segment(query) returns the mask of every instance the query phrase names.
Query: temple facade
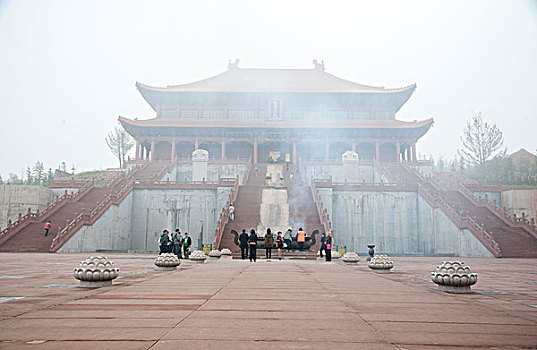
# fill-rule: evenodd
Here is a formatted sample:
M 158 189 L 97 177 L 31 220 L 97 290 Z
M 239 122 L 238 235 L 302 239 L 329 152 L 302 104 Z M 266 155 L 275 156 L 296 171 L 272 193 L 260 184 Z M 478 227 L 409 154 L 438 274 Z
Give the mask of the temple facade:
M 125 130 L 136 139 L 136 159 L 168 160 L 189 158 L 195 149 L 208 150 L 210 159 L 251 159 L 254 163 L 312 161 L 339 161 L 345 151 L 356 151 L 361 160 L 392 162 L 417 160 L 416 142 L 426 133 L 433 123 L 432 119 L 409 122 L 395 120 L 395 114 L 406 102 L 416 88 L 415 84 L 400 88 L 390 89 L 363 85 L 339 78 L 326 72 L 323 62 L 314 61 L 313 69 L 242 69 L 237 61 L 229 64 L 228 70 L 214 77 L 187 84 L 163 87 L 153 87 L 137 82 L 136 87 L 156 113 L 156 117 L 148 120 L 131 119 L 118 117 Z

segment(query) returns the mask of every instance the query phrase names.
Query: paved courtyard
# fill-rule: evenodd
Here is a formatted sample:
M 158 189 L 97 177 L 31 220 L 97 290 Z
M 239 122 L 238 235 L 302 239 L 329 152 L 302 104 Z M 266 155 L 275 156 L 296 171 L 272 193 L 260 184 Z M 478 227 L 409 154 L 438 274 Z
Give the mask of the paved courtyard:
M 109 258 L 121 269 L 120 276 L 111 287 L 96 289 L 79 289 L 71 271 L 89 254 L 20 254 L 2 253 L 0 257 L 0 349 L 211 349 L 356 349 L 537 348 L 537 260 L 511 259 L 463 259 L 480 278 L 471 295 L 453 295 L 440 292 L 430 280 L 430 273 L 443 258 L 395 258 L 394 274 L 377 275 L 367 269 L 363 256 L 358 266 L 347 266 L 339 262 L 325 263 L 318 261 L 259 261 L 255 264 L 243 261 L 213 261 L 200 265 L 184 262 L 177 271 L 166 272 L 156 271 L 153 264 L 154 256 L 144 255 L 110 254 Z

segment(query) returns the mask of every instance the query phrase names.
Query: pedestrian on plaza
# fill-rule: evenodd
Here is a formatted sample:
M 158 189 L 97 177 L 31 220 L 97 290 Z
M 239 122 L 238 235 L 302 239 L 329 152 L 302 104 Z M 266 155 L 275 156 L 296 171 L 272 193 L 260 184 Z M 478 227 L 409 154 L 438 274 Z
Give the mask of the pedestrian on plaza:
M 173 252 L 180 260 L 182 257 L 182 246 L 183 240 L 179 229 L 176 229 L 175 232 L 172 237 L 173 245 Z
M 299 230 L 296 235 L 296 237 L 300 252 L 301 251 L 303 251 L 306 238 L 306 232 L 301 228 L 299 228 Z
M 253 259 L 254 262 L 256 262 L 256 258 L 257 240 L 257 235 L 254 229 L 251 229 L 250 235 L 249 238 L 249 248 L 250 252 L 249 257 L 251 263 Z
M 291 249 L 292 239 L 292 230 L 290 227 L 284 235 L 283 239 L 285 244 L 287 248 L 287 250 L 289 253 Z
M 235 208 L 233 204 L 233 202 L 229 207 L 229 218 L 232 222 L 234 220 L 235 216 Z
M 160 237 L 159 242 L 159 246 L 160 250 L 159 255 L 168 252 L 169 242 L 168 230 L 165 229 Z
M 271 259 L 271 254 L 274 242 L 273 236 L 270 228 L 267 228 L 265 236 L 265 242 L 266 259 Z
M 45 234 L 45 236 L 46 238 L 48 234 L 50 229 L 51 229 L 51 221 L 50 220 L 46 221 L 46 222 L 44 226 Z
M 185 232 L 185 236 L 183 240 L 183 244 L 184 256 L 185 259 L 188 259 L 189 255 L 189 250 L 192 244 L 192 239 L 189 235 L 188 232 Z
M 331 233 L 329 232 L 327 232 L 325 240 L 326 249 L 325 252 L 326 257 L 326 261 L 329 262 L 331 261 L 331 257 L 332 241 Z
M 320 254 L 320 258 L 323 258 L 323 251 L 327 252 L 326 251 L 326 246 L 325 242 L 326 238 L 326 235 L 323 231 L 322 235 L 321 240 Z
M 282 250 L 284 242 L 281 231 L 278 231 L 276 239 L 276 245 L 278 250 L 278 254 L 279 260 L 282 260 Z
M 248 255 L 248 245 L 249 237 L 245 229 L 242 229 L 242 232 L 239 237 L 239 244 L 241 251 L 241 257 L 243 261 Z

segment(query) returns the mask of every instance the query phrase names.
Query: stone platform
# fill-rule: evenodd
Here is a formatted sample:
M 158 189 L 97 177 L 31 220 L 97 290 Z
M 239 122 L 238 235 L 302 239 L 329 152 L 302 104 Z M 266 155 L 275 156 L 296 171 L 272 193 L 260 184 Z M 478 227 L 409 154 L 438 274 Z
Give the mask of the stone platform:
M 394 258 L 394 273 L 380 276 L 369 271 L 362 259 L 356 267 L 337 262 L 273 260 L 254 263 L 237 260 L 213 261 L 198 265 L 183 261 L 176 271 L 157 271 L 153 263 L 155 256 L 118 254 L 108 255 L 120 269 L 120 275 L 109 288 L 89 289 L 78 288 L 72 270 L 89 254 L 33 254 L 1 253 L 0 258 L 0 349 L 207 349 L 418 349 L 535 348 L 537 344 L 537 260 L 511 259 L 463 259 L 480 277 L 471 294 L 455 295 L 440 292 L 430 279 L 430 273 L 443 258 Z

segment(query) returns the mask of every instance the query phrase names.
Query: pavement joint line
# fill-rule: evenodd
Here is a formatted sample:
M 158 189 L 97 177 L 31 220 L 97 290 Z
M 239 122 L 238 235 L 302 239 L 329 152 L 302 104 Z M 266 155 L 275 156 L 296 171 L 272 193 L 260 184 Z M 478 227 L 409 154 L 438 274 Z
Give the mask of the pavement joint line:
M 209 298 L 208 298 L 195 309 L 194 309 L 184 317 L 172 327 L 149 347 L 146 349 L 149 350 L 154 347 L 157 343 L 169 334 L 176 328 L 191 315 L 204 305 L 223 289 L 228 285 L 249 266 L 252 266 L 250 265 L 243 265 L 246 267 L 244 267 L 240 270 L 232 275 L 228 282 L 226 283 L 220 288 Z M 199 267 L 200 267 L 204 266 L 200 264 Z

